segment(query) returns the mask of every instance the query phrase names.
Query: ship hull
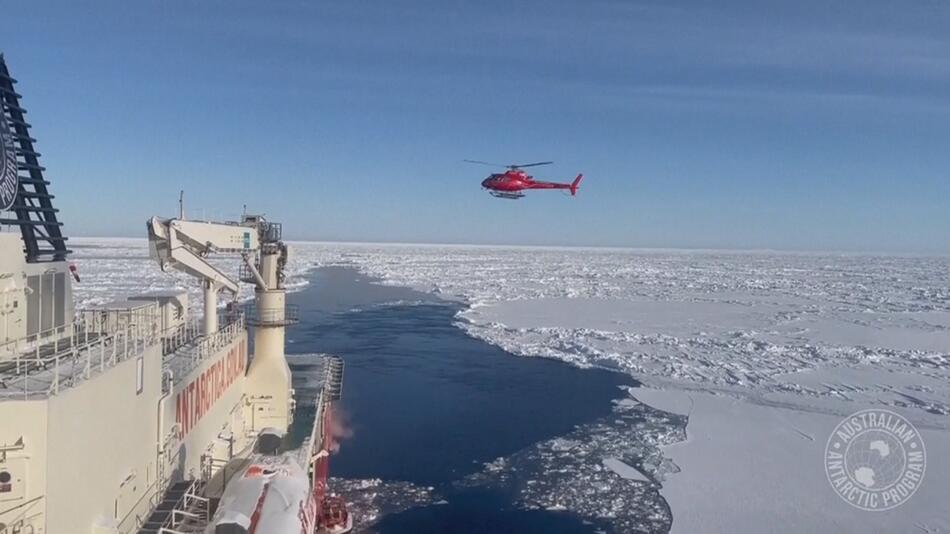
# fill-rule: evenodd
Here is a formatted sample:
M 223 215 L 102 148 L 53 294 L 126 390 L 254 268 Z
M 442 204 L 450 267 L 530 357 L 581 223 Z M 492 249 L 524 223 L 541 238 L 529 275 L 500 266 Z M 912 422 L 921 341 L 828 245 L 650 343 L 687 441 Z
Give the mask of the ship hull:
M 107 532 L 136 532 L 168 486 L 174 481 L 207 475 L 249 443 L 252 438 L 244 421 L 244 390 L 247 359 L 247 333 L 242 330 L 179 378 L 172 380 L 163 364 L 162 344 L 139 344 L 140 348 L 130 352 L 77 385 L 62 388 L 58 394 L 0 401 L 0 443 L 6 448 L 0 470 L 11 475 L 10 490 L 0 495 L 0 524 L 31 526 L 36 533 Z

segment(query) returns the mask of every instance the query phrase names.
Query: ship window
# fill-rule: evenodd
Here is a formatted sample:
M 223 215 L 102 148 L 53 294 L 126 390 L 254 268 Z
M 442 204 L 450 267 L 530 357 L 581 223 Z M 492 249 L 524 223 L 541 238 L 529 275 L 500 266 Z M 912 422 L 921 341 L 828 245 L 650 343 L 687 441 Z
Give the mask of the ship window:
M 12 478 L 10 473 L 7 471 L 2 471 L 4 472 L 0 472 L 0 483 L 4 484 L 9 483 Z
M 136 394 L 141 394 L 144 388 L 144 357 L 139 357 L 136 361 Z

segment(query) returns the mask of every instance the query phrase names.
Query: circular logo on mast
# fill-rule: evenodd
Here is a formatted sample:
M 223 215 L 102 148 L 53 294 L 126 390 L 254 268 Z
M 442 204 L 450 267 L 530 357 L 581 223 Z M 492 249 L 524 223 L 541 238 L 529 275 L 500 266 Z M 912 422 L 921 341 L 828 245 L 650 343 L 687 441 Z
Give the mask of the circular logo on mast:
M 4 113 L 2 111 L 2 106 L 0 106 L 0 210 L 5 210 L 11 207 L 16 197 L 18 188 L 18 172 L 14 140 Z

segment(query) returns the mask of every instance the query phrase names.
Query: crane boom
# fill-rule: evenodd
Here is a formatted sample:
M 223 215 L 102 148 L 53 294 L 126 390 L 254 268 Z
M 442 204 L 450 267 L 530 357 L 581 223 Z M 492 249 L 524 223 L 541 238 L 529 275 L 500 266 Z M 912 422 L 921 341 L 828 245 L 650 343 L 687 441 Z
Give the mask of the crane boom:
M 256 225 L 251 223 L 244 224 L 192 221 L 152 217 L 148 222 L 150 249 L 150 256 L 158 261 L 163 271 L 170 267 L 184 272 L 216 287 L 225 289 L 236 295 L 240 285 L 208 262 L 205 258 L 212 253 L 239 253 L 245 256 L 258 251 L 260 247 L 259 233 Z
M 251 279 L 261 291 L 277 289 L 280 283 L 283 265 L 286 260 L 286 248 L 279 241 L 279 225 L 266 222 L 262 216 L 245 216 L 240 223 L 230 222 L 226 223 L 152 217 L 147 223 L 151 257 L 158 261 L 163 271 L 173 268 L 184 272 L 201 280 L 204 296 L 204 330 L 209 334 L 217 331 L 217 293 L 223 289 L 237 296 L 240 284 L 206 260 L 213 253 L 240 254 L 248 269 Z M 268 255 L 272 256 L 276 253 L 280 260 L 276 269 L 276 278 L 269 283 L 261 275 L 251 256 L 258 256 L 266 242 Z

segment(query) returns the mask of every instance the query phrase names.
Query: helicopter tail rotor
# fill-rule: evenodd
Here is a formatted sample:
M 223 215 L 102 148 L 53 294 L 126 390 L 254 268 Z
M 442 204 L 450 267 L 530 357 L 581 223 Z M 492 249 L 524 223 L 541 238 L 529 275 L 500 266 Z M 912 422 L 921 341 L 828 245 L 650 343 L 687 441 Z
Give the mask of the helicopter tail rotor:
M 577 176 L 571 184 L 570 187 L 571 196 L 575 196 L 580 183 L 583 177 L 583 174 L 578 174 Z

